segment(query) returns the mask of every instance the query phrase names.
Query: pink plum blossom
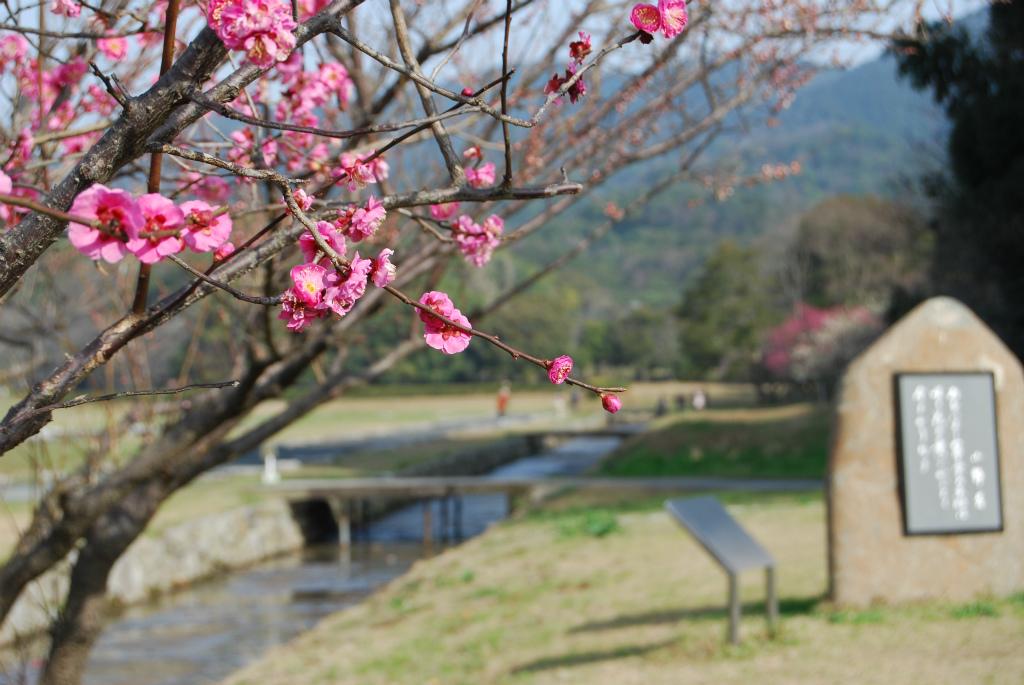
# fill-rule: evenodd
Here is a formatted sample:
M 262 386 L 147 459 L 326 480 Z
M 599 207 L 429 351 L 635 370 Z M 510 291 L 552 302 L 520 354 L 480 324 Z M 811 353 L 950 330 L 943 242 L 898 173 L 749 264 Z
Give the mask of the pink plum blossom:
M 294 288 L 290 288 L 282 296 L 281 311 L 278 315 L 279 319 L 287 322 L 286 327 L 293 332 L 300 332 L 315 320 L 326 316 L 327 310 L 308 307 L 295 293 Z
M 649 4 L 641 3 L 633 6 L 630 16 L 631 23 L 639 30 L 651 34 L 655 33 L 660 28 L 661 22 L 660 14 L 657 7 Z
M 215 261 L 220 261 L 225 259 L 231 255 L 236 251 L 235 245 L 230 241 L 223 244 L 215 250 L 214 255 Z
M 649 34 L 653 34 L 660 29 L 665 38 L 671 39 L 683 32 L 688 24 L 688 18 L 685 0 L 659 0 L 657 7 L 649 4 L 638 4 L 633 7 L 630 17 L 631 21 L 636 28 Z
M 13 187 L 12 179 L 2 171 L 0 171 L 0 194 L 10 195 L 12 191 Z M 10 223 L 11 219 L 14 215 L 13 208 L 1 203 L 0 204 L 0 218 L 6 223 Z
M 346 250 L 346 244 L 344 235 L 337 225 L 325 221 L 318 221 L 316 225 L 319 234 L 324 240 L 339 256 L 344 257 Z M 299 239 L 299 246 L 307 262 L 312 262 L 320 248 L 310 231 L 306 231 Z M 329 265 L 330 261 L 325 255 L 320 263 Z
M 339 63 L 327 63 L 320 66 L 319 77 L 320 81 L 324 84 L 327 90 L 337 95 L 340 107 L 343 111 L 348 107 L 354 91 L 354 83 L 345 67 Z
M 308 195 L 303 189 L 294 190 L 293 196 L 296 204 L 303 212 L 308 211 L 312 206 L 314 201 L 313 197 Z
M 290 271 L 290 276 L 293 283 L 291 290 L 298 300 L 307 307 L 315 308 L 322 303 L 325 284 L 325 277 L 328 270 L 318 264 L 306 263 L 293 267 Z
M 181 209 L 171 200 L 157 193 L 149 193 L 138 197 L 138 206 L 144 220 L 143 227 L 127 229 L 129 239 L 126 246 L 144 264 L 153 264 L 167 256 L 181 251 L 184 247 L 183 240 L 178 234 L 184 223 L 184 215 Z
M 493 185 L 495 181 L 495 166 L 493 162 L 488 162 L 476 168 L 470 167 L 465 170 L 467 181 L 471 187 L 479 188 Z
M 207 19 L 210 26 L 229 49 L 246 51 L 249 60 L 258 67 L 265 69 L 288 58 L 295 46 L 295 38 L 293 32 L 297 25 L 292 16 L 290 3 L 285 0 L 210 0 L 207 12 Z
M 351 216 L 347 232 L 348 237 L 354 242 L 359 242 L 374 234 L 386 217 L 386 211 L 381 203 L 372 194 L 367 200 L 365 206 L 355 209 Z
M 355 304 L 365 293 L 367 283 L 373 264 L 372 260 L 360 258 L 357 251 L 352 259 L 347 276 L 342 280 L 338 272 L 332 272 L 328 280 L 328 286 L 324 295 L 324 305 L 340 316 L 347 314 Z
M 555 73 L 544 87 L 544 93 L 548 95 L 555 94 L 569 81 L 574 77 L 577 71 L 578 67 L 576 62 L 570 62 L 563 77 Z M 581 76 L 573 82 L 569 87 L 566 92 L 569 96 L 570 102 L 574 104 L 586 94 L 587 87 L 584 80 Z
M 453 236 L 461 251 L 470 263 L 478 267 L 485 265 L 490 259 L 494 250 L 500 243 L 500 236 L 503 232 L 504 224 L 503 220 L 498 215 L 491 215 L 484 221 L 483 225 L 476 224 L 470 217 L 462 214 L 452 227 Z
M 562 384 L 569 376 L 573 367 L 573 359 L 567 355 L 561 355 L 550 362 L 548 366 L 548 376 L 551 383 L 556 384 Z
M 127 54 L 127 38 L 119 36 L 97 39 L 97 47 L 101 53 L 105 55 L 108 59 L 115 61 L 123 59 Z
M 438 221 L 446 221 L 452 218 L 457 212 L 460 206 L 458 202 L 450 202 L 448 203 L 444 203 L 431 205 L 429 210 L 432 217 Z
M 446 293 L 439 291 L 430 291 L 422 295 L 419 302 L 432 311 L 447 317 L 448 313 L 454 310 L 454 305 L 449 297 Z M 417 314 L 421 321 L 423 321 L 428 331 L 438 329 L 446 325 L 446 324 L 422 309 L 417 309 Z
M 374 153 L 371 152 L 363 155 L 358 155 L 351 153 L 343 153 L 340 158 L 340 168 L 334 171 L 333 175 L 340 180 L 347 179 L 349 189 L 353 191 L 368 184 L 372 184 L 387 178 L 389 173 L 389 166 L 380 157 L 366 162 Z
M 197 196 L 209 202 L 225 202 L 231 194 L 231 185 L 224 179 L 217 176 L 205 176 L 199 181 L 193 187 Z
M 581 77 L 572 83 L 567 92 L 568 95 L 572 104 L 576 104 L 582 97 L 586 95 L 587 87 L 583 78 Z M 567 80 L 576 74 L 576 64 L 572 63 L 568 66 L 567 75 Z
M 378 156 L 371 160 L 365 162 L 378 182 L 385 180 L 389 177 L 389 166 L 382 156 Z M 376 152 L 371 152 L 364 157 L 365 160 L 372 156 Z
M 442 351 L 446 354 L 455 354 L 465 350 L 471 339 L 471 335 L 453 326 L 422 310 L 418 310 L 418 315 L 425 325 L 425 340 L 429 346 Z M 440 315 L 466 328 L 471 328 L 470 322 L 453 304 L 447 294 L 439 291 L 430 291 L 421 296 L 420 303 Z
M 99 132 L 94 133 L 77 135 L 67 137 L 60 141 L 61 146 L 65 154 L 73 154 L 83 152 L 91 146 L 99 138 Z
M 50 7 L 50 11 L 56 14 L 71 18 L 76 18 L 80 15 L 81 9 L 81 5 L 73 0 L 52 0 Z
M 474 145 L 464 150 L 463 155 L 464 159 L 469 160 L 482 160 L 483 156 L 480 148 L 478 145 Z
M 270 167 L 276 165 L 279 146 L 276 139 L 268 137 L 263 140 L 260 145 L 260 150 L 263 160 L 265 166 Z
M 661 30 L 665 38 L 669 39 L 673 38 L 683 32 L 687 26 L 688 22 L 688 17 L 685 0 L 659 0 L 658 5 L 658 9 L 661 20 Z
M 0 40 L 0 67 L 5 67 L 9 64 L 19 65 L 24 62 L 26 56 L 29 48 L 29 42 L 21 35 L 12 33 L 3 36 Z
M 97 227 L 71 222 L 68 229 L 68 236 L 71 243 L 77 250 L 94 260 L 102 259 L 110 263 L 121 261 L 127 251 L 126 243 L 130 235 L 135 235 L 145 226 L 145 220 L 135 199 L 126 191 L 95 184 L 83 192 L 76 198 L 69 211 L 73 215 L 98 221 L 101 225 Z
M 180 208 L 185 217 L 184 226 L 180 235 L 190 249 L 198 253 L 208 252 L 216 250 L 229 240 L 232 229 L 232 222 L 230 216 L 225 212 L 216 213 L 215 208 L 203 201 L 189 201 L 182 204 Z
M 329 0 L 299 0 L 298 7 L 302 9 L 303 16 L 311 16 L 316 14 L 329 4 Z
M 619 397 L 614 394 L 601 394 L 602 407 L 608 412 L 614 414 L 618 412 L 622 407 L 622 403 Z
M 581 63 L 589 55 L 592 49 L 591 38 L 591 34 L 581 31 L 578 34 L 580 40 L 571 42 L 569 47 L 570 57 L 574 62 Z
M 396 274 L 396 266 L 390 262 L 390 258 L 395 252 L 391 249 L 383 249 L 379 254 L 377 258 L 373 260 L 370 278 L 376 286 L 382 288 L 394 281 Z
M 242 166 L 252 166 L 252 160 L 251 155 L 253 151 L 255 142 L 255 134 L 250 127 L 230 133 L 230 138 L 236 145 L 227 151 L 227 156 L 228 160 Z

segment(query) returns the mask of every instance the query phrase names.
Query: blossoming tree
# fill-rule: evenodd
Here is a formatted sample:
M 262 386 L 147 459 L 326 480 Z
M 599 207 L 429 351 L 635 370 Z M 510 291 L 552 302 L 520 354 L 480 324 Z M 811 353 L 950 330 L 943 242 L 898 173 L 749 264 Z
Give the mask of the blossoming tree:
M 78 683 L 89 647 L 99 634 L 108 571 L 168 496 L 207 470 L 247 451 L 322 403 L 375 378 L 423 347 L 457 355 L 478 339 L 546 372 L 550 381 L 589 390 L 613 414 L 622 406 L 621 388 L 598 387 L 572 375 L 572 358 L 562 350 L 519 350 L 513 331 L 499 335 L 479 328 L 490 314 L 574 257 L 657 194 L 687 181 L 725 198 L 743 172 L 702 157 L 716 136 L 765 120 L 785 107 L 809 73 L 808 57 L 827 58 L 830 45 L 888 35 L 877 26 L 891 6 L 852 0 L 743 0 L 715 5 L 661 0 L 656 5 L 584 0 L 569 3 L 534 0 L 363 3 L 357 0 L 211 0 L 141 3 L 125 0 L 28 2 L 9 2 L 0 29 L 0 67 L 5 98 L 0 138 L 0 313 L 9 326 L 0 342 L 33 345 L 54 321 L 86 319 L 96 332 L 68 335 L 57 368 L 31 367 L 29 388 L 0 421 L 0 455 L 38 433 L 58 411 L 112 396 L 192 392 L 187 400 L 165 406 L 149 437 L 113 465 L 100 458 L 108 446 L 53 484 L 0 572 L 0 622 L 25 587 L 75 550 L 70 587 L 53 635 L 42 683 Z M 494 253 L 535 234 L 622 170 L 662 157 L 673 163 L 626 207 L 609 207 L 606 218 L 575 246 L 549 240 L 550 262 L 465 314 L 438 285 L 455 260 L 484 268 Z M 210 300 L 235 335 L 217 349 L 227 380 L 147 388 L 138 360 L 164 336 L 190 335 L 189 350 L 207 345 L 201 310 Z M 366 341 L 358 332 L 398 306 L 419 321 L 413 335 Z M 77 387 L 122 363 L 133 390 L 67 399 Z M 241 425 L 258 404 L 293 388 L 282 408 Z M 34 283 L 45 278 L 61 296 L 45 298 L 46 322 L 30 315 L 41 300 Z M 298 384 L 313 368 L 316 382 Z

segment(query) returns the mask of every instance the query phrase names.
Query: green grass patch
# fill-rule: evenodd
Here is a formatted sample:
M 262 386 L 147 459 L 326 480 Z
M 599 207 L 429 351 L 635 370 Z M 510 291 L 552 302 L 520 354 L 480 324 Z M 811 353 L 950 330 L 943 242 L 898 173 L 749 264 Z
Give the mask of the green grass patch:
M 563 538 L 586 537 L 602 538 L 614 533 L 621 531 L 616 515 L 607 509 L 596 509 L 582 514 L 565 517 L 558 525 L 559 536 Z
M 885 619 L 885 615 L 883 611 L 879 609 L 869 609 L 860 611 L 838 611 L 828 614 L 828 623 L 837 624 L 860 625 L 884 623 Z
M 959 619 L 968 619 L 990 617 L 998 617 L 1000 614 L 999 609 L 993 601 L 980 600 L 954 607 L 950 612 L 951 617 Z
M 684 415 L 665 426 L 627 441 L 600 466 L 601 475 L 627 477 L 698 476 L 820 478 L 826 473 L 829 435 L 829 414 L 826 408 L 809 408 L 781 411 L 777 409 L 751 410 L 743 412 L 709 411 L 700 416 Z

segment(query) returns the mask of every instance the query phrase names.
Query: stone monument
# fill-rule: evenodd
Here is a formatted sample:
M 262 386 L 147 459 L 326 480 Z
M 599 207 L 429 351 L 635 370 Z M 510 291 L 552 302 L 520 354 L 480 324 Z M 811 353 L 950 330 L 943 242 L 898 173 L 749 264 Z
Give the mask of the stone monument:
M 962 600 L 985 594 L 1006 595 L 1024 588 L 1024 375 L 1016 357 L 970 310 L 956 300 L 940 296 L 924 302 L 893 326 L 849 366 L 840 388 L 829 468 L 829 565 L 831 594 L 839 605 L 852 606 L 939 598 Z

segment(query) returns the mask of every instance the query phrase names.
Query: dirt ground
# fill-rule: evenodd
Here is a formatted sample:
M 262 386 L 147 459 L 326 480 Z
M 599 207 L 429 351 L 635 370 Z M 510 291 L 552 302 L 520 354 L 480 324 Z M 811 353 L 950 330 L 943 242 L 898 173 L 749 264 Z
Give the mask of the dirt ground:
M 1024 594 L 1009 598 L 986 598 L 964 606 L 938 602 L 905 607 L 880 607 L 858 612 L 838 610 L 823 600 L 826 584 L 824 508 L 819 498 L 804 496 L 752 501 L 729 508 L 778 559 L 782 620 L 779 635 L 769 638 L 761 611 L 763 576 L 753 572 L 743 579 L 743 644 L 735 648 L 724 644 L 726 578 L 701 549 L 659 509 L 627 513 L 604 509 L 558 511 L 503 524 L 481 537 L 416 565 L 411 572 L 362 604 L 335 615 L 295 641 L 275 649 L 227 681 L 230 685 L 379 684 L 583 683 L 599 685 L 717 683 L 898 684 L 1024 683 Z

